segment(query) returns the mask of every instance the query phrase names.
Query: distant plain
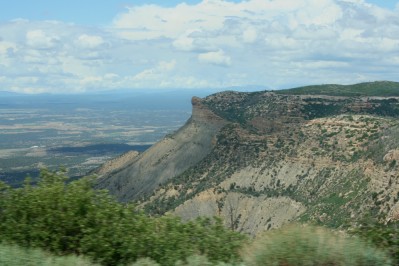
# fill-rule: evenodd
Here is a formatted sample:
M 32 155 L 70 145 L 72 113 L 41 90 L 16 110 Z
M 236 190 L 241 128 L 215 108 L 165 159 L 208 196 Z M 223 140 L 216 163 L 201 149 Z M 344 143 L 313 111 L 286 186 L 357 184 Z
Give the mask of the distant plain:
M 144 151 L 154 143 L 183 125 L 191 115 L 191 107 L 190 100 L 193 95 L 203 96 L 212 92 L 182 91 L 156 91 L 151 93 L 139 92 L 109 92 L 93 94 L 69 95 L 51 95 L 47 94 L 31 95 L 4 93 L 0 92 L 0 179 L 17 187 L 27 175 L 36 177 L 40 168 L 56 169 L 61 166 L 65 166 L 69 171 L 69 175 L 75 177 L 84 175 L 108 160 L 130 150 Z

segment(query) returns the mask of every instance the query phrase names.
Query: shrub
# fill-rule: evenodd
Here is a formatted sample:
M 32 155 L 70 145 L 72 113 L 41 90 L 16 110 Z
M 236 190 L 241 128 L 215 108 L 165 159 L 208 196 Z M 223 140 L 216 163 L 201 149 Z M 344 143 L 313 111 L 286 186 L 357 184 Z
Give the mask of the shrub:
M 208 259 L 206 256 L 194 255 L 189 257 L 184 261 L 178 261 L 176 264 L 176 266 L 213 266 L 213 265 Z
M 365 218 L 360 224 L 360 226 L 353 228 L 350 232 L 361 237 L 361 238 L 374 244 L 378 247 L 382 248 L 388 251 L 394 261 L 394 265 L 399 265 L 399 221 L 392 221 L 386 224 L 382 224 L 376 220 L 368 218 Z
M 149 258 L 142 258 L 138 259 L 135 263 L 131 264 L 131 266 L 157 266 L 161 265 L 159 264 L 155 261 Z
M 68 256 L 55 256 L 47 253 L 39 249 L 32 249 L 22 248 L 14 245 L 10 245 L 0 244 L 0 265 L 15 266 L 22 266 L 20 265 L 29 266 L 92 266 L 96 266 L 88 260 L 84 258 L 70 255 Z
M 134 258 L 138 255 L 136 250 L 132 253 L 125 245 L 130 237 L 125 233 L 132 229 L 126 225 L 128 220 L 133 217 L 132 212 L 112 199 L 105 191 L 96 191 L 92 189 L 92 179 L 87 177 L 74 182 L 66 183 L 67 178 L 63 171 L 56 173 L 45 170 L 40 173 L 40 181 L 37 186 L 31 186 L 28 182 L 21 188 L 4 190 L 0 202 L 0 234 L 2 239 L 26 247 L 38 247 L 57 254 L 87 254 L 97 261 L 107 264 L 113 261 L 124 262 L 128 259 Z M 140 219 L 140 215 L 134 215 Z M 95 245 L 91 244 L 96 241 Z
M 277 230 L 269 231 L 256 239 L 246 250 L 244 260 L 248 266 L 255 265 L 353 265 L 390 265 L 390 259 L 385 253 L 374 248 L 357 238 L 353 237 L 349 237 L 345 234 L 318 227 L 304 226 L 298 226 L 294 225 Z
M 185 223 L 174 217 L 162 217 L 158 218 L 150 217 L 138 211 L 132 205 L 123 205 L 117 202 L 105 191 L 92 189 L 92 178 L 87 177 L 67 184 L 65 172 L 51 172 L 43 169 L 40 176 L 40 181 L 37 186 L 31 186 L 27 181 L 22 188 L 12 189 L 0 184 L 0 239 L 26 247 L 38 247 L 52 252 L 56 254 L 83 254 L 104 265 L 118 265 L 131 263 L 139 258 L 148 257 L 163 265 L 173 265 L 176 261 L 184 259 L 194 254 L 205 254 L 211 262 L 239 260 L 238 252 L 245 237 L 237 233 L 224 228 L 221 221 L 216 219 L 201 219 Z
M 234 264 L 230 264 L 222 262 L 218 262 L 212 263 L 206 256 L 202 255 L 194 255 L 190 256 L 184 260 L 180 260 L 175 263 L 175 266 L 231 266 Z M 141 258 L 131 265 L 132 266 L 159 266 L 159 264 L 153 260 L 148 258 Z
M 232 264 L 229 264 L 222 262 L 213 263 L 209 261 L 209 260 L 206 256 L 202 255 L 193 255 L 189 257 L 184 261 L 178 261 L 176 264 L 176 266 L 232 266 Z

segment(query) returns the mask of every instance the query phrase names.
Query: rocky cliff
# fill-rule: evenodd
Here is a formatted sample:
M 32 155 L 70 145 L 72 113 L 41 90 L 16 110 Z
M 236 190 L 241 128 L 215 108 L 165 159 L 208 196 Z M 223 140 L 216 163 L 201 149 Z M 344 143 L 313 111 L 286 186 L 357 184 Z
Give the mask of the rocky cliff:
M 108 168 L 106 172 L 97 172 L 100 177 L 97 186 L 99 188 L 106 188 L 121 201 L 128 201 L 137 200 L 149 194 L 153 193 L 155 189 L 164 184 L 170 179 L 180 174 L 200 161 L 212 150 L 215 143 L 216 136 L 220 129 L 225 125 L 226 121 L 212 112 L 210 109 L 203 105 L 201 98 L 193 97 L 192 102 L 192 117 L 183 127 L 173 134 L 167 136 L 159 142 L 154 145 L 145 152 L 127 162 L 123 162 L 123 167 L 120 166 L 113 169 Z M 115 165 L 120 160 L 116 160 Z
M 173 213 L 185 219 L 191 219 L 200 216 L 220 216 L 231 229 L 253 233 L 277 227 L 292 220 L 310 221 L 336 227 L 361 219 L 366 214 L 379 215 L 387 219 L 396 219 L 399 215 L 399 182 L 397 161 L 399 160 L 398 83 L 382 83 L 353 84 L 354 87 L 338 87 L 343 91 L 342 95 L 329 94 L 318 87 L 284 91 L 247 93 L 225 92 L 212 95 L 203 99 L 193 98 L 193 113 L 191 119 L 176 133 L 166 137 L 144 153 L 135 158 L 123 167 L 100 177 L 99 186 L 107 188 L 122 201 L 139 200 L 147 211 L 156 214 Z M 385 88 L 380 96 L 373 88 Z

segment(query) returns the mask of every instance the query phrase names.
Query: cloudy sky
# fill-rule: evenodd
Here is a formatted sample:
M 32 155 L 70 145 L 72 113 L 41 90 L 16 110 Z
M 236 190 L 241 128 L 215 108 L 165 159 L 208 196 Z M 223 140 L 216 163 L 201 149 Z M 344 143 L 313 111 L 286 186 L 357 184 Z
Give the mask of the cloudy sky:
M 45 92 L 57 93 L 123 89 L 218 88 L 263 86 L 272 89 L 286 88 L 303 85 L 333 83 L 348 84 L 366 81 L 383 80 L 399 81 L 399 0 L 234 0 L 191 0 L 187 1 L 115 0 L 100 1 L 96 0 L 14 0 L 10 1 L 0 0 L 0 90 L 34 93 Z

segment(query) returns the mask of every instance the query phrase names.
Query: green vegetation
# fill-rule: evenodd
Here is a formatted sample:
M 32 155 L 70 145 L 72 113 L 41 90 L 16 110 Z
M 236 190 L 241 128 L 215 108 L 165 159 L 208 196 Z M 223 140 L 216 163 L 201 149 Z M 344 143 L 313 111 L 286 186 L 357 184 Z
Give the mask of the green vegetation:
M 348 237 L 344 233 L 334 232 L 324 228 L 307 226 L 289 226 L 282 229 L 270 231 L 258 237 L 247 249 L 244 262 L 248 265 L 317 265 L 360 265 L 391 265 L 391 261 L 387 254 L 367 244 L 363 241 L 354 237 Z
M 238 251 L 246 237 L 226 229 L 219 220 L 201 218 L 191 222 L 183 223 L 178 218 L 165 216 L 160 218 L 150 217 L 138 211 L 132 206 L 119 204 L 105 191 L 97 191 L 92 189 L 92 179 L 88 177 L 67 184 L 64 170 L 56 173 L 43 170 L 40 176 L 40 180 L 37 186 L 31 186 L 28 180 L 22 188 L 11 189 L 4 185 L 1 186 L 0 203 L 0 238 L 5 242 L 31 248 L 40 248 L 59 255 L 72 254 L 82 254 L 90 258 L 95 262 L 108 265 L 128 264 L 142 257 L 148 257 L 163 265 L 172 265 L 179 260 L 183 260 L 193 254 L 205 254 L 211 262 L 219 261 L 235 261 L 239 259 Z
M 365 156 L 380 164 L 384 163 L 384 156 L 391 150 L 398 149 L 399 145 L 399 127 L 395 121 L 391 125 L 384 130 L 376 141 L 372 142 L 368 147 L 366 151 Z
M 349 238 L 341 233 L 316 227 L 302 226 L 293 226 L 278 230 L 270 231 L 251 242 L 245 240 L 245 236 L 225 228 L 219 219 L 200 218 L 194 221 L 183 223 L 177 218 L 168 216 L 160 217 L 150 217 L 139 211 L 133 206 L 119 204 L 104 191 L 92 190 L 92 179 L 88 177 L 67 183 L 64 171 L 54 172 L 42 170 L 38 186 L 31 186 L 28 179 L 22 188 L 10 188 L 3 184 L 0 188 L 0 236 L 3 242 L 0 246 L 0 265 L 92 265 L 96 263 L 104 265 L 201 265 L 277 265 L 390 265 L 390 258 L 384 253 L 356 238 Z M 391 249 L 391 243 L 380 247 Z M 58 256 L 49 255 L 48 251 Z M 246 248 L 242 251 L 246 242 Z
M 26 248 L 22 248 L 14 245 L 10 245 L 0 244 L 0 265 L 11 266 L 22 266 L 20 265 L 29 266 L 94 266 L 94 264 L 88 259 L 71 255 L 67 256 L 56 256 L 43 251 L 39 249 Z
M 357 235 L 373 244 L 382 249 L 387 250 L 394 261 L 394 265 L 399 265 L 399 221 L 391 221 L 386 224 L 380 222 L 375 219 L 368 217 L 363 220 L 358 226 L 350 230 L 351 234 Z
M 284 90 L 275 91 L 275 93 L 281 94 L 304 95 L 320 95 L 343 96 L 399 96 L 399 82 L 381 81 L 377 81 L 375 82 L 370 82 L 362 83 L 351 85 L 340 85 L 334 84 L 318 85 L 308 86 L 290 89 Z
M 392 265 L 392 261 L 386 252 L 374 247 L 358 237 L 351 237 L 342 232 L 336 232 L 325 228 L 301 225 L 291 225 L 280 229 L 269 231 L 259 236 L 245 247 L 241 253 L 242 257 L 241 266 L 270 265 L 348 265 Z M 21 248 L 17 246 L 0 244 L 0 265 L 15 266 L 23 265 L 32 266 L 94 266 L 95 264 L 82 257 L 70 256 L 55 256 L 37 249 Z M 172 265 L 181 266 L 221 266 L 238 265 L 233 263 L 217 262 L 211 260 L 205 255 L 194 254 L 177 261 Z M 362 229 L 364 233 L 370 237 L 374 237 L 377 245 L 386 247 L 387 240 L 392 241 L 392 236 L 387 238 L 385 234 L 376 234 L 375 230 L 370 231 L 370 226 Z M 127 264 L 133 266 L 159 266 L 163 264 L 147 257 L 138 259 L 134 262 Z M 397 254 L 397 240 L 394 246 L 388 246 L 389 250 Z M 379 227 L 385 233 L 389 231 L 381 227 Z M 108 265 L 117 265 L 115 262 Z
M 312 103 L 310 100 L 309 103 L 303 107 L 303 112 L 306 118 L 309 119 L 331 116 L 341 113 L 344 106 L 344 103 L 335 104 L 321 103 Z

